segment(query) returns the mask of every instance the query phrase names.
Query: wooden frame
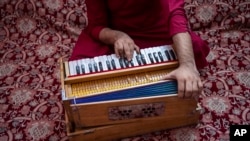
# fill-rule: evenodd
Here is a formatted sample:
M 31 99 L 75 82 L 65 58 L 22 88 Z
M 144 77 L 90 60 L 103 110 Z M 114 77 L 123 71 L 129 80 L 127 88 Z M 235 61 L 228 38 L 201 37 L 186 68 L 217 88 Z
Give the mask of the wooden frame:
M 144 68 L 132 68 L 126 71 L 120 70 L 120 72 L 111 73 L 107 72 L 102 75 L 101 74 L 84 76 L 78 76 L 74 81 L 73 77 L 68 78 L 64 70 L 64 64 L 61 59 L 61 70 L 62 96 L 66 114 L 65 115 L 67 126 L 67 133 L 71 141 L 85 140 L 88 141 L 107 141 L 143 134 L 155 131 L 189 125 L 198 123 L 199 114 L 196 110 L 197 105 L 197 101 L 193 99 L 182 99 L 178 98 L 177 94 L 170 94 L 159 96 L 148 97 L 129 99 L 100 102 L 80 104 L 74 104 L 74 98 L 67 97 L 67 94 L 71 92 L 71 84 L 83 81 L 91 81 L 95 79 L 100 79 L 114 76 L 118 76 L 121 72 L 125 75 L 140 71 L 149 71 Z M 177 62 L 170 62 L 169 66 L 165 64 L 159 64 L 154 67 L 150 66 L 149 70 L 152 71 L 160 69 L 168 70 L 179 65 Z M 146 114 L 141 107 L 153 107 L 150 114 Z M 118 112 L 123 112 L 123 109 L 129 109 L 130 113 L 124 116 Z M 112 110 L 117 112 L 115 118 L 112 117 Z M 140 116 L 132 114 L 138 112 L 141 113 Z M 157 107 L 157 103 L 160 108 L 160 113 Z M 136 109 L 136 112 L 132 111 Z

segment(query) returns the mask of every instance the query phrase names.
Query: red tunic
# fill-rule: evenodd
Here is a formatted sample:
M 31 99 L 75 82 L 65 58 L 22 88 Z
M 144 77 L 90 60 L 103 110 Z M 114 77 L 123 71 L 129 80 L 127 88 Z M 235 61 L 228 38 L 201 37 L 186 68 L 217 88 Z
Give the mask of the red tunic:
M 80 59 L 82 58 L 99 56 L 101 55 L 114 53 L 113 48 L 102 43 L 99 39 L 99 34 L 102 29 L 106 27 L 116 30 L 122 31 L 128 34 L 140 48 L 144 48 L 157 46 L 169 44 L 172 44 L 172 36 L 178 33 L 189 31 L 192 39 L 196 63 L 197 67 L 201 68 L 207 65 L 206 57 L 209 51 L 207 44 L 203 41 L 196 35 L 188 30 L 188 24 L 185 13 L 183 0 L 86 0 L 87 10 L 88 23 L 87 27 L 83 30 L 73 50 L 70 60 Z

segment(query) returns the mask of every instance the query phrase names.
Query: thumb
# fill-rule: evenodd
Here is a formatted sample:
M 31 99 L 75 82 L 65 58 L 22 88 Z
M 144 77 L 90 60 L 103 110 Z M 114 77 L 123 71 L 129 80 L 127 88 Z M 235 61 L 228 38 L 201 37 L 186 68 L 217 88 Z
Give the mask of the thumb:
M 175 71 L 173 71 L 169 73 L 163 77 L 163 80 L 176 79 Z

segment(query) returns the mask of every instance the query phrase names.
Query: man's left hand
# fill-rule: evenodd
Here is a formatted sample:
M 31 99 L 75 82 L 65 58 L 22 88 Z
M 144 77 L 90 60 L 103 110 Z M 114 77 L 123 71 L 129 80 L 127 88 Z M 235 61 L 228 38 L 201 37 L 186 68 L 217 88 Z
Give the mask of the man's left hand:
M 178 84 L 178 96 L 182 98 L 185 97 L 185 98 L 192 97 L 196 98 L 199 94 L 201 94 L 202 89 L 203 85 L 200 78 L 199 73 L 196 68 L 190 67 L 191 66 L 181 65 L 175 70 L 174 70 L 165 76 L 163 79 L 176 79 Z

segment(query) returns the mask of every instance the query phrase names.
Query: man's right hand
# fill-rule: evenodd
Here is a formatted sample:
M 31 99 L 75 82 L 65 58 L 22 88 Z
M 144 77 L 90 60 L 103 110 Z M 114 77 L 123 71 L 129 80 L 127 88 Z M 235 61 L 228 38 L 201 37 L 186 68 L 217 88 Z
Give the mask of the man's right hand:
M 140 48 L 135 44 L 132 38 L 125 33 L 121 31 L 113 30 L 109 28 L 105 28 L 101 30 L 99 37 L 101 41 L 107 44 L 110 44 L 114 46 L 114 51 L 118 58 L 125 58 L 129 61 L 131 61 L 135 49 L 138 54 L 140 52 Z
M 114 44 L 114 48 L 115 54 L 116 54 L 118 58 L 125 58 L 129 61 L 131 61 L 133 57 L 133 55 L 135 49 L 138 54 L 140 49 L 134 42 L 133 39 L 130 38 L 127 34 L 123 33 L 124 34 L 119 35 L 119 37 L 117 37 L 117 39 Z

